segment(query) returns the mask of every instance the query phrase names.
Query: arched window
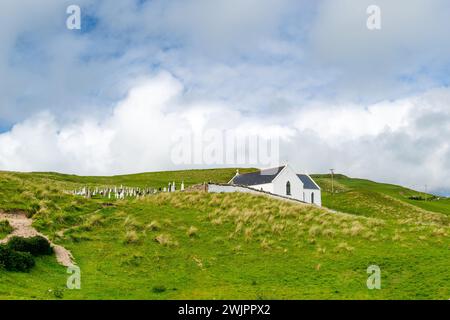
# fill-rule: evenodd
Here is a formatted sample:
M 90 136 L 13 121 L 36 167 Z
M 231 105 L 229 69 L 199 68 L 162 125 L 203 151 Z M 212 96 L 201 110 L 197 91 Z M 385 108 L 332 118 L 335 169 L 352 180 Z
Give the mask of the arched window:
M 291 195 L 291 185 L 289 181 L 286 183 L 286 195 Z
M 311 196 L 311 203 L 314 204 L 314 193 L 312 193 Z

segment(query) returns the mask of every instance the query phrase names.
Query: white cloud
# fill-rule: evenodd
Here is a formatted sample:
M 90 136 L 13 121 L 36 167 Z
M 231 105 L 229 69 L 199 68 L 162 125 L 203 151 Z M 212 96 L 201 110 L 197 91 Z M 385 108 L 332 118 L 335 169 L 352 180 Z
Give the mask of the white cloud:
M 450 21 L 447 17 L 450 10 L 450 3 L 445 0 L 399 0 L 395 1 L 385 0 L 346 0 L 338 1 L 328 0 L 320 3 L 317 16 L 309 34 L 311 54 L 317 63 L 335 70 L 339 76 L 336 86 L 338 96 L 347 98 L 357 95 L 360 100 L 373 101 L 406 95 L 418 90 L 429 89 L 439 84 L 440 79 L 438 75 L 448 66 L 448 56 L 450 52 L 450 43 L 447 32 L 450 27 Z M 371 31 L 366 26 L 367 15 L 366 8 L 375 4 L 381 8 L 381 30 Z
M 162 74 L 157 77 L 140 84 L 130 91 L 128 96 L 116 106 L 111 114 L 105 114 L 99 119 L 88 115 L 75 122 L 61 123 L 49 113 L 42 113 L 14 126 L 11 131 L 0 135 L 0 166 L 5 169 L 14 170 L 55 170 L 78 173 L 91 174 L 106 174 L 131 171 L 143 171 L 151 169 L 162 169 L 166 163 L 168 150 L 170 146 L 170 133 L 182 123 L 181 118 L 174 113 L 167 113 L 167 109 L 170 105 L 170 100 L 178 95 L 181 89 L 180 84 L 168 74 Z
M 309 129 L 317 133 L 322 139 L 335 143 L 343 139 L 360 139 L 361 137 L 377 135 L 387 130 L 391 130 L 396 131 L 409 124 L 407 116 L 413 107 L 409 101 L 396 101 L 395 103 L 389 102 L 382 102 L 369 106 L 365 108 L 360 105 L 338 105 L 334 106 L 324 105 L 312 105 L 302 111 L 296 123 L 296 127 L 300 130 Z
M 87 115 L 73 122 L 62 122 L 49 112 L 43 112 L 15 125 L 11 130 L 0 135 L 0 167 L 5 170 L 26 171 L 57 171 L 84 174 L 114 174 L 180 168 L 171 160 L 171 151 L 174 146 L 173 137 L 180 131 L 190 134 L 195 130 L 206 137 L 209 128 L 222 131 L 234 129 L 241 135 L 252 134 L 267 138 L 282 136 L 288 137 L 293 135 L 292 131 L 281 126 L 241 115 L 227 106 L 216 102 L 196 102 L 184 101 L 182 84 L 168 73 L 164 72 L 156 76 L 136 84 L 124 100 L 118 103 L 111 112 L 100 116 Z M 187 163 L 184 167 L 192 167 L 193 163 Z M 208 146 L 207 142 L 203 142 L 203 147 Z
M 370 178 L 375 180 L 402 184 L 422 189 L 426 183 L 431 190 L 450 190 L 450 173 L 448 169 L 450 150 L 448 138 L 450 134 L 450 88 L 432 89 L 423 94 L 393 101 L 386 101 L 365 107 L 356 105 L 342 106 L 313 106 L 298 113 L 295 123 L 298 133 L 296 141 L 302 150 L 293 158 L 302 166 L 313 172 L 326 172 L 328 168 L 334 167 L 339 171 L 353 176 Z

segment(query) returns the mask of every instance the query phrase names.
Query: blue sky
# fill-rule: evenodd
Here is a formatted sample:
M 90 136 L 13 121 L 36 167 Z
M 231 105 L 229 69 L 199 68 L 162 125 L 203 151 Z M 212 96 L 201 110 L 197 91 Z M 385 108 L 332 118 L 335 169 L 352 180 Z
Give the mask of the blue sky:
M 271 127 L 281 136 L 281 156 L 301 171 L 324 172 L 331 167 L 347 174 L 408 185 L 420 189 L 427 183 L 432 190 L 450 190 L 449 157 L 450 105 L 450 41 L 447 32 L 450 28 L 450 2 L 443 0 L 380 1 L 372 0 L 313 1 L 275 0 L 177 0 L 61 1 L 3 0 L 0 5 L 0 117 L 0 168 L 7 170 L 47 170 L 89 174 L 106 174 L 179 168 L 170 161 L 169 139 L 158 132 L 170 132 L 196 117 L 207 127 L 226 129 L 248 127 L 263 131 Z M 67 5 L 80 5 L 82 13 L 82 30 L 68 30 L 65 25 Z M 375 31 L 366 29 L 367 7 L 373 3 L 381 7 L 382 29 Z M 131 116 L 133 112 L 153 118 L 143 123 Z M 138 92 L 146 113 L 136 107 L 142 103 L 131 97 L 133 92 Z M 140 139 L 144 133 L 154 138 Z

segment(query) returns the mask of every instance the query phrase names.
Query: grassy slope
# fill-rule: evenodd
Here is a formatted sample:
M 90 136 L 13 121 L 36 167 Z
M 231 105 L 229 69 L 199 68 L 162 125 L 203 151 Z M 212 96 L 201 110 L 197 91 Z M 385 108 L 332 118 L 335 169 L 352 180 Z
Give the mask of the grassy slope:
M 151 187 L 153 188 L 166 187 L 169 182 L 175 181 L 179 185 L 183 180 L 186 186 L 210 181 L 226 183 L 234 176 L 236 169 L 223 168 L 225 169 L 193 170 L 165 171 L 113 176 L 109 177 L 93 176 L 86 176 L 66 175 L 55 173 L 33 173 L 33 177 L 43 179 L 57 180 L 63 182 L 70 182 L 87 185 L 118 185 L 122 184 L 126 186 L 141 187 Z M 241 173 L 253 171 L 255 169 L 240 169 Z M 22 175 L 28 176 L 26 173 Z
M 313 175 L 316 180 L 322 187 L 324 203 L 328 207 L 350 213 L 367 215 L 373 214 L 378 216 L 384 212 L 376 206 L 381 206 L 390 201 L 389 207 L 399 212 L 403 212 L 402 208 L 413 206 L 413 210 L 418 208 L 433 212 L 442 213 L 450 216 L 450 198 L 442 198 L 438 200 L 422 201 L 408 199 L 412 196 L 420 196 L 428 199 L 430 195 L 405 188 L 397 185 L 378 183 L 368 180 L 351 178 L 341 175 L 336 175 L 334 179 L 335 189 L 335 194 L 331 195 L 331 179 L 330 175 Z M 359 210 L 358 205 L 366 206 L 365 210 Z M 356 204 L 352 201 L 357 199 Z
M 234 175 L 234 169 L 165 172 L 113 177 L 82 177 L 45 173 L 34 174 L 0 173 L 0 209 L 11 211 L 20 210 L 34 214 L 35 227 L 72 251 L 82 271 L 82 290 L 64 290 L 64 298 L 85 299 L 127 298 L 143 299 L 216 298 L 291 298 L 380 299 L 384 298 L 425 299 L 448 299 L 450 295 L 450 275 L 447 268 L 450 263 L 449 219 L 449 200 L 427 202 L 407 200 L 408 195 L 418 194 L 400 187 L 341 177 L 336 182 L 337 194 L 331 195 L 327 192 L 330 182 L 327 176 L 316 177 L 324 190 L 324 204 L 336 210 L 347 212 L 351 215 L 330 212 L 310 206 L 291 204 L 261 197 L 242 194 L 219 195 L 194 193 L 163 194 L 139 200 L 111 201 L 74 197 L 60 192 L 86 184 L 94 184 L 162 187 L 174 179 L 178 183 L 182 178 L 187 185 L 207 181 L 226 182 Z M 65 269 L 56 264 L 53 257 L 40 258 L 30 274 L 0 272 L 0 298 L 25 298 L 42 299 L 55 298 L 53 291 L 64 288 L 67 276 Z M 382 290 L 366 290 L 366 268 L 372 264 L 380 265 L 382 272 Z

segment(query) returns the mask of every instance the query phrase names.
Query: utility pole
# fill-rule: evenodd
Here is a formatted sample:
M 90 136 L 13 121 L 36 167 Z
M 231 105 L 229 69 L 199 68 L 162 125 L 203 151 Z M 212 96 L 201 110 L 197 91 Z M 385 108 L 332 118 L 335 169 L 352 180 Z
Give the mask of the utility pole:
M 334 193 L 334 170 L 336 169 L 329 169 L 331 173 L 331 184 L 332 190 L 331 190 L 332 192 L 332 196 Z

